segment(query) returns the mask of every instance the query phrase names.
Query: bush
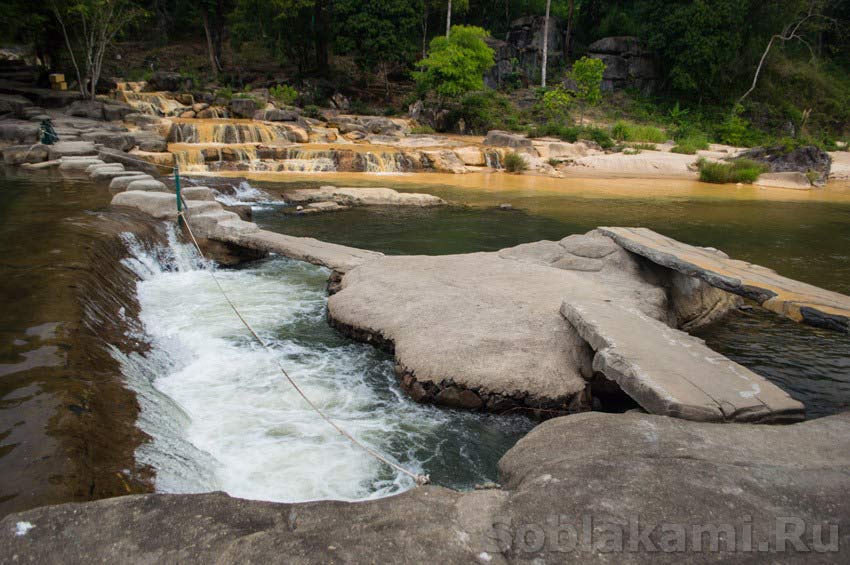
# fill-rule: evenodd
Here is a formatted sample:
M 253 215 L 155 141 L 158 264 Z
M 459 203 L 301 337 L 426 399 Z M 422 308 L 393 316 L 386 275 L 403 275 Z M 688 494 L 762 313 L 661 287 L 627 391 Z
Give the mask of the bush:
M 269 95 L 274 99 L 286 105 L 293 105 L 299 97 L 298 91 L 294 88 L 286 84 L 283 84 L 274 86 L 269 89 Z
M 411 134 L 434 134 L 435 130 L 431 126 L 425 125 L 419 125 L 411 128 Z
M 611 128 L 611 136 L 619 141 L 663 143 L 667 140 L 667 136 L 665 132 L 659 128 L 652 126 L 633 124 L 627 122 L 619 121 Z
M 581 129 L 577 127 L 568 126 L 562 123 L 551 122 L 538 126 L 536 126 L 529 131 L 529 137 L 533 138 L 544 137 L 555 137 L 564 141 L 572 143 L 578 140 Z
M 561 164 L 561 160 L 554 158 L 549 158 L 547 161 L 548 164 L 553 167 L 556 167 Z
M 461 96 L 466 93 L 484 88 L 483 75 L 495 64 L 493 51 L 484 41 L 490 34 L 480 27 L 457 25 L 452 27 L 450 37 L 437 36 L 431 42 L 428 56 L 416 64 L 420 70 L 412 73 L 420 92 L 434 91 L 438 96 L 451 98 Z
M 449 123 L 456 124 L 462 119 L 465 124 L 465 132 L 483 134 L 492 129 L 501 129 L 515 131 L 519 130 L 519 120 L 514 107 L 506 96 L 492 91 L 478 91 L 467 93 L 457 104 L 453 104 L 449 118 Z
M 698 135 L 683 138 L 678 141 L 677 145 L 672 148 L 671 152 L 675 153 L 692 155 L 696 154 L 698 150 L 706 150 L 710 147 L 708 141 L 704 136 Z
M 751 127 L 749 122 L 741 116 L 743 110 L 739 105 L 731 114 L 727 115 L 723 122 L 717 127 L 716 132 L 717 138 L 721 143 L 738 147 L 751 147 L 759 144 L 761 140 L 761 135 Z
M 723 184 L 730 183 L 745 183 L 750 184 L 756 180 L 761 174 L 767 171 L 767 167 L 763 164 L 749 159 L 736 159 L 729 162 L 719 162 L 709 161 L 704 158 L 700 158 L 697 162 L 700 174 L 700 180 L 704 182 Z
M 586 127 L 581 130 L 578 137 L 596 142 L 602 149 L 611 149 L 614 145 L 613 141 L 606 131 L 600 128 L 592 127 Z
M 315 105 L 308 105 L 304 107 L 304 113 L 307 117 L 315 119 L 324 119 L 321 113 L 321 109 Z
M 504 159 L 504 167 L 507 172 L 514 173 L 521 173 L 527 169 L 527 164 L 524 158 L 519 154 L 515 152 L 511 152 L 506 155 Z
M 652 151 L 656 151 L 658 147 L 654 144 L 646 143 L 638 143 L 632 145 L 631 148 L 640 151 L 645 150 Z

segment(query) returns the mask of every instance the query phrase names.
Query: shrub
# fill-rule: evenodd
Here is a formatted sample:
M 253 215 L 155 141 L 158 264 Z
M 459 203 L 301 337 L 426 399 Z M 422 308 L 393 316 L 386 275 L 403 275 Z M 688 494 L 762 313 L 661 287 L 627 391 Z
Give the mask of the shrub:
M 471 91 L 484 89 L 483 76 L 495 63 L 493 51 L 484 41 L 490 34 L 481 27 L 457 25 L 452 27 L 450 37 L 437 36 L 431 42 L 428 56 L 416 64 L 420 70 L 412 74 L 421 92 L 433 91 L 440 97 L 457 97 Z
M 228 86 L 215 91 L 214 96 L 217 98 L 222 98 L 229 101 L 233 99 L 234 93 L 232 87 Z
M 625 155 L 636 155 L 642 152 L 640 151 L 642 150 L 635 148 L 626 148 L 621 152 Z
M 722 143 L 729 145 L 740 147 L 751 147 L 759 144 L 761 137 L 759 133 L 752 129 L 749 122 L 741 116 L 744 108 L 737 106 L 733 112 L 727 115 L 725 119 L 717 126 L 716 133 L 718 140 Z
M 665 132 L 659 128 L 652 126 L 633 124 L 621 121 L 619 121 L 611 128 L 611 136 L 618 141 L 645 142 L 656 143 L 663 143 L 667 140 L 667 136 Z
M 419 125 L 411 128 L 411 134 L 432 134 L 436 132 L 431 126 L 427 125 Z
M 557 167 L 561 162 L 559 159 L 551 158 L 550 157 L 547 161 L 548 164 L 553 167 Z
M 683 138 L 678 141 L 677 145 L 672 148 L 671 152 L 675 153 L 692 155 L 696 154 L 698 150 L 706 150 L 710 147 L 708 141 L 704 136 L 698 135 Z
M 521 173 L 527 169 L 527 164 L 524 158 L 519 154 L 515 152 L 512 152 L 505 155 L 504 162 L 504 166 L 505 170 L 511 173 Z
M 308 105 L 304 107 L 304 114 L 308 117 L 315 119 L 321 119 L 323 118 L 319 107 L 315 105 Z
M 563 87 L 563 84 L 547 91 L 543 94 L 541 102 L 545 113 L 550 120 L 563 121 L 569 117 L 569 109 L 573 102 L 574 94 Z
M 700 180 L 704 182 L 723 184 L 728 183 L 745 183 L 750 184 L 756 180 L 761 174 L 767 171 L 767 167 L 763 164 L 749 159 L 736 159 L 729 162 L 719 162 L 709 161 L 704 158 L 700 158 L 697 162 L 700 174 Z
M 640 151 L 642 150 L 655 151 L 657 150 L 657 146 L 655 144 L 647 143 L 638 143 L 631 146 L 633 150 L 634 149 Z
M 477 91 L 470 92 L 463 96 L 459 103 L 453 104 L 448 123 L 456 124 L 462 119 L 465 124 L 466 132 L 485 134 L 489 129 L 504 129 L 513 131 L 517 130 L 519 123 L 515 108 L 507 97 L 492 91 Z
M 562 123 L 550 122 L 535 127 L 529 130 L 529 137 L 533 138 L 544 137 L 555 137 L 570 143 L 574 142 L 578 139 L 581 129 L 577 127 L 568 126 Z
M 595 142 L 604 149 L 611 149 L 614 145 L 613 141 L 606 131 L 600 128 L 592 127 L 586 127 L 580 131 L 578 138 L 590 140 Z
M 286 84 L 283 84 L 274 86 L 269 89 L 269 93 L 272 98 L 286 105 L 293 105 L 299 97 L 298 91 L 294 88 Z

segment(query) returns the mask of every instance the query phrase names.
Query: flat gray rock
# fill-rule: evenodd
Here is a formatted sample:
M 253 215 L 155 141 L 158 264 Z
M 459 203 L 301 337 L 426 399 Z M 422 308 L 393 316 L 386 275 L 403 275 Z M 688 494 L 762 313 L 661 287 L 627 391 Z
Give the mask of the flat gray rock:
M 151 176 L 146 174 L 127 171 L 124 176 L 120 176 L 112 179 L 110 183 L 110 189 L 117 190 L 126 190 L 130 183 L 139 180 L 156 180 Z
M 619 299 L 573 292 L 564 301 L 561 311 L 564 316 L 594 351 L 593 370 L 606 376 L 650 413 L 700 421 L 785 422 L 804 419 L 804 406 L 781 389 L 762 377 L 707 347 L 703 341 L 651 318 Z
M 850 333 L 850 297 L 781 276 L 774 271 L 761 266 L 733 259 L 709 249 L 692 246 L 664 236 L 646 228 L 603 227 L 598 230 L 629 251 L 642 256 L 660 265 L 703 280 L 711 285 L 756 301 L 763 307 L 798 322 Z
M 320 241 L 312 238 L 290 236 L 262 230 L 258 232 L 249 234 L 233 234 L 227 241 L 244 247 L 269 253 L 276 253 L 291 258 L 326 267 L 339 272 L 346 272 L 362 264 L 367 263 L 383 256 L 379 253 L 354 248 Z
M 97 150 L 93 142 L 85 141 L 61 141 L 53 145 L 49 146 L 49 154 L 51 160 L 69 156 L 97 156 Z
M 345 206 L 400 206 L 427 207 L 445 205 L 445 201 L 438 197 L 427 194 L 399 192 L 393 189 L 376 187 L 372 188 L 323 186 L 317 189 L 303 189 L 290 192 L 285 195 L 286 199 L 294 203 L 321 202 L 332 202 Z
M 147 191 L 166 192 L 169 190 L 163 182 L 157 180 L 143 179 L 129 182 L 126 188 L 129 191 Z
M 776 563 L 844 563 L 850 561 L 850 536 L 845 527 L 850 520 L 850 415 L 846 414 L 788 426 L 698 423 L 651 415 L 586 413 L 547 420 L 518 442 L 499 462 L 501 488 L 461 493 L 434 486 L 420 487 L 397 496 L 355 503 L 327 501 L 287 504 L 235 499 L 221 493 L 182 495 L 154 494 L 45 507 L 9 515 L 0 522 L 0 553 L 9 562 L 58 563 L 255 562 L 320 563 L 581 563 L 585 564 Z M 776 535 L 801 527 L 800 550 Z M 734 541 L 723 529 L 726 523 L 735 533 Z M 831 539 L 830 525 L 841 526 Z

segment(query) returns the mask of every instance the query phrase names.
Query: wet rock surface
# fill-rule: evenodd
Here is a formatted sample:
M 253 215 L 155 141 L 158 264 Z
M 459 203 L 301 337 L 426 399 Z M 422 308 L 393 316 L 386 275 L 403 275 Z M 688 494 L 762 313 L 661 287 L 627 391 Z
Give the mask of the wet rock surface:
M 696 423 L 649 415 L 587 413 L 548 420 L 524 437 L 500 461 L 501 488 L 460 493 L 429 485 L 393 497 L 360 503 L 328 502 L 281 504 L 235 499 L 223 494 L 129 496 L 89 503 L 46 507 L 11 515 L 0 522 L 0 552 L 14 562 L 69 563 L 108 561 L 130 563 L 205 561 L 246 562 L 286 559 L 293 563 L 361 562 L 528 563 L 536 562 L 629 563 L 671 563 L 692 562 L 775 563 L 779 554 L 784 562 L 844 561 L 850 553 L 850 536 L 840 529 L 830 542 L 829 525 L 850 521 L 850 482 L 845 473 L 850 464 L 850 415 L 841 415 L 789 426 Z M 801 528 L 797 547 L 776 534 L 797 528 Z M 722 531 L 725 524 L 734 529 L 734 540 Z
M 296 203 L 335 203 L 342 206 L 403 206 L 424 207 L 439 206 L 448 204 L 442 199 L 428 194 L 399 192 L 388 188 L 354 188 L 325 186 L 317 189 L 305 189 L 288 192 L 284 195 L 288 201 Z
M 768 165 L 770 173 L 779 173 L 796 172 L 804 174 L 809 173 L 813 174 L 812 184 L 816 186 L 824 186 L 829 178 L 832 160 L 828 153 L 815 146 L 804 146 L 788 151 L 782 146 L 762 147 L 744 151 L 738 157 L 755 160 Z

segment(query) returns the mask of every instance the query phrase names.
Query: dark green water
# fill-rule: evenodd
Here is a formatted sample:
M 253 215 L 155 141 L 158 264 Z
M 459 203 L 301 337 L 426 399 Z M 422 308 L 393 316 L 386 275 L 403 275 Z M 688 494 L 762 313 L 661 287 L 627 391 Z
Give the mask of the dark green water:
M 539 191 L 493 192 L 429 185 L 394 185 L 390 176 L 371 184 L 435 194 L 455 202 L 464 202 L 467 206 L 418 210 L 358 209 L 329 214 L 299 217 L 283 215 L 277 207 L 259 209 L 254 219 L 266 229 L 395 254 L 441 254 L 488 251 L 540 239 L 556 240 L 573 233 L 583 233 L 601 225 L 643 226 L 691 244 L 716 247 L 738 258 L 773 268 L 781 274 L 850 295 L 850 204 L 831 202 L 788 202 L 731 198 L 683 195 L 647 198 L 592 197 Z M 828 415 L 850 408 L 850 336 L 793 323 L 761 310 L 737 313 L 699 333 L 710 346 L 772 380 L 806 404 L 808 417 Z M 276 192 L 305 187 L 305 182 L 254 185 Z M 514 204 L 515 211 L 496 210 L 500 201 Z

